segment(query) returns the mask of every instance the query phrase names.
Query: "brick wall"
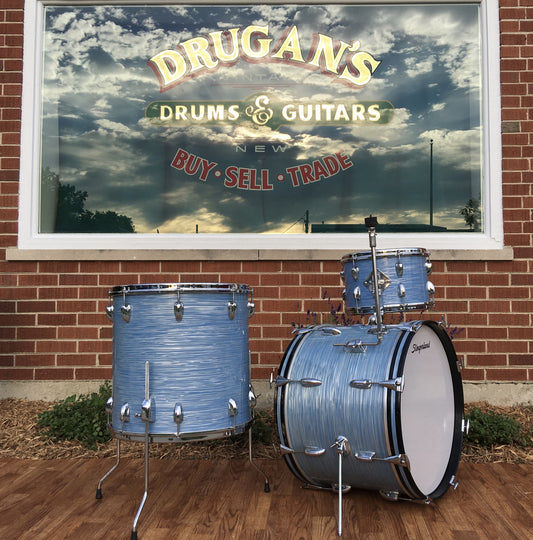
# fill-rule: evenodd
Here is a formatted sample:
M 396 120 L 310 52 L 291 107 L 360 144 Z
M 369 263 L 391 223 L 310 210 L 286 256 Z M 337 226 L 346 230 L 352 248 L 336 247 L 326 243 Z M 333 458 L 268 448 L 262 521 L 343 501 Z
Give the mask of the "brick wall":
M 48 261 L 14 262 L 6 260 L 6 248 L 17 244 L 17 232 L 23 13 L 23 0 L 0 0 L 0 380 L 83 380 L 111 378 L 112 326 L 105 315 L 108 288 L 121 284 L 202 281 L 243 283 L 253 287 L 257 313 L 250 319 L 250 346 L 252 353 L 252 378 L 266 379 L 278 363 L 291 338 L 292 325 L 327 321 L 329 309 L 339 307 L 343 287 L 339 277 L 340 261 L 262 261 L 120 262 Z M 455 349 L 465 359 L 464 381 L 533 381 L 533 331 L 532 327 L 533 253 L 532 241 L 533 226 L 532 161 L 533 149 L 533 1 L 506 0 L 500 3 L 503 170 L 503 197 L 505 245 L 514 247 L 514 260 L 501 262 L 487 261 L 436 261 L 431 279 L 436 287 L 436 309 L 423 317 L 438 320 L 444 315 L 451 328 L 456 328 Z

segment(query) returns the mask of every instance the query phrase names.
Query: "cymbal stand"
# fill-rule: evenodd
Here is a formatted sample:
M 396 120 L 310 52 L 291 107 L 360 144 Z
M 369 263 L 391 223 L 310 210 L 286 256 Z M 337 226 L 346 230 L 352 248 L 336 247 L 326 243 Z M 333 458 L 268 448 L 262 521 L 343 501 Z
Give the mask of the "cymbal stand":
M 367 218 L 365 218 L 365 225 L 368 229 L 370 249 L 371 249 L 372 268 L 373 276 L 373 291 L 375 303 L 377 334 L 379 341 L 383 335 L 382 320 L 382 315 L 380 299 L 380 295 L 381 293 L 379 285 L 377 264 L 375 248 L 376 248 L 376 225 L 378 225 L 377 217 L 371 215 Z

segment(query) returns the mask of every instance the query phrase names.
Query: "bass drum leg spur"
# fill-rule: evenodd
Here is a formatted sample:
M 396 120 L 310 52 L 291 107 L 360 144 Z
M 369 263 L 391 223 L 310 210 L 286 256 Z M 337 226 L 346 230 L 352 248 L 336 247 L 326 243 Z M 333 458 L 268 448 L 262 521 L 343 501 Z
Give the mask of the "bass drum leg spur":
M 462 446 L 464 407 L 462 384 L 454 348 L 446 332 L 434 321 L 419 321 L 388 327 L 379 339 L 373 326 L 359 325 L 348 327 L 317 326 L 301 330 L 286 350 L 277 380 L 276 414 L 282 452 L 289 468 L 306 486 L 339 490 L 338 440 L 343 443 L 342 472 L 342 489 L 355 488 L 377 490 L 388 500 L 418 500 L 427 502 L 442 496 L 455 481 Z

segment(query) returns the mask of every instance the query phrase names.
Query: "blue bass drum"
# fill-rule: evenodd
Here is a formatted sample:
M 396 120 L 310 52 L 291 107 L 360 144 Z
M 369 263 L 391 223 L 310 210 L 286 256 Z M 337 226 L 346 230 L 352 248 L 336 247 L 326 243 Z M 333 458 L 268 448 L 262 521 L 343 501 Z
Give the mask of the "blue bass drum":
M 251 291 L 245 285 L 198 283 L 180 284 L 147 284 L 116 286 L 110 292 L 110 304 L 106 310 L 113 321 L 113 390 L 111 410 L 111 431 L 117 438 L 141 441 L 145 440 L 146 413 L 143 420 L 143 402 L 150 400 L 149 437 L 150 442 L 176 442 L 220 438 L 244 432 L 251 422 L 250 401 L 250 374 L 248 336 L 248 319 L 253 312 L 253 303 L 247 299 Z
M 277 381 L 276 413 L 282 453 L 287 464 L 296 477 L 309 486 L 338 490 L 338 453 L 334 446 L 339 437 L 346 437 L 348 450 L 342 461 L 342 487 L 378 490 L 386 499 L 431 500 L 442 496 L 454 481 L 459 462 L 463 436 L 463 390 L 455 353 L 449 337 L 439 325 L 431 321 L 419 321 L 388 327 L 378 345 L 374 326 L 331 327 L 319 326 L 301 330 L 289 346 L 282 361 Z
M 434 285 L 427 279 L 432 267 L 428 252 L 421 248 L 406 248 L 391 250 L 375 250 L 378 279 L 378 289 L 380 293 L 380 306 L 383 312 L 397 312 L 417 310 L 423 310 L 433 305 Z M 345 282 L 346 289 L 343 295 L 346 308 L 352 309 L 359 314 L 368 314 L 375 313 L 376 309 L 375 304 L 373 271 L 371 251 L 347 254 L 341 260 L 342 269 L 341 276 Z

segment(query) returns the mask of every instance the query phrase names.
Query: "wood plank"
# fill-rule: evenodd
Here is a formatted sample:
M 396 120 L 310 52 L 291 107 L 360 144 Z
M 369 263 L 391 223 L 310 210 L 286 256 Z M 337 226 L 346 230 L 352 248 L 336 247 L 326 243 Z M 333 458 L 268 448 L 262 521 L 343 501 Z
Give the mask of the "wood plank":
M 234 538 L 247 540 L 308 539 L 337 539 L 337 493 L 303 489 L 282 460 L 258 460 L 258 464 L 270 477 L 271 493 L 263 493 L 263 477 L 245 460 L 176 460 L 164 459 L 150 462 L 149 495 L 139 521 L 138 534 L 141 540 Z M 114 463 L 114 459 L 92 460 L 57 460 L 49 461 L 2 459 L 0 463 L 0 538 L 10 540 L 129 538 L 134 518 L 144 490 L 144 461 L 137 459 L 125 459 L 103 484 L 103 500 L 95 500 L 97 482 Z M 456 491 L 450 490 L 432 506 L 384 500 L 376 491 L 352 490 L 343 497 L 343 537 L 379 540 L 443 538 L 449 540 L 506 538 L 523 540 L 530 538 L 533 530 L 533 467 L 529 465 L 487 464 L 461 464 L 458 473 L 460 484 Z

